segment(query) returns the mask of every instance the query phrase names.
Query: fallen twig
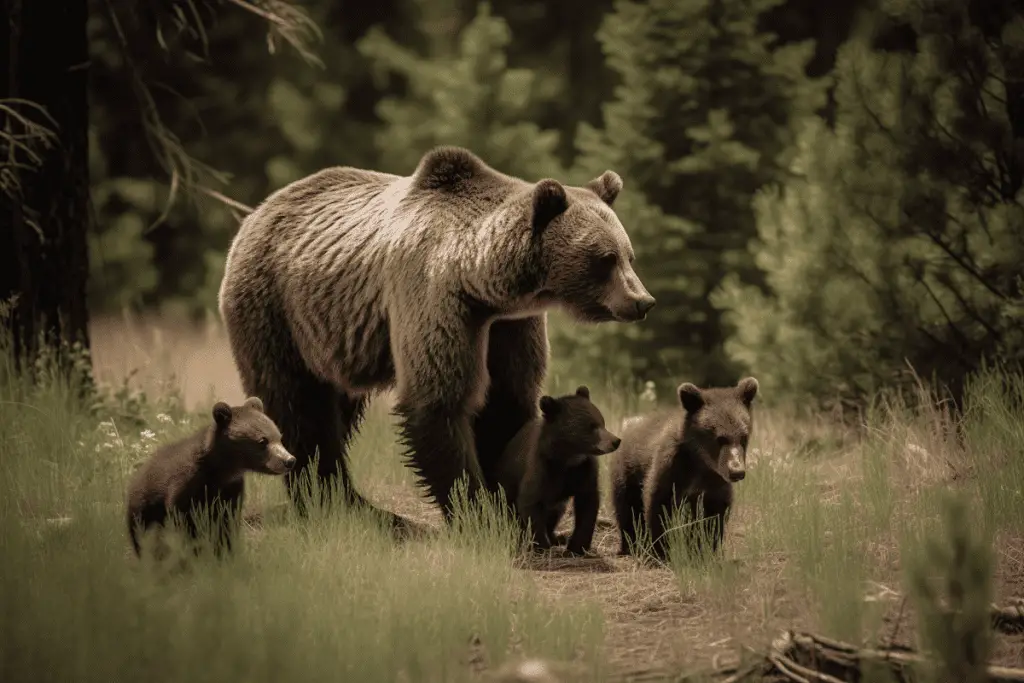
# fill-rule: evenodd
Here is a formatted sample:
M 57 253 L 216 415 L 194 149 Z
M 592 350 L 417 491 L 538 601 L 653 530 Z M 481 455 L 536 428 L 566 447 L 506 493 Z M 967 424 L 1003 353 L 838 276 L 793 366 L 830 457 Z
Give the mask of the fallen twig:
M 929 661 L 921 655 L 903 648 L 861 649 L 845 643 L 806 633 L 786 632 L 773 643 L 769 660 L 794 683 L 840 683 L 860 680 L 863 666 L 888 668 L 897 681 L 915 681 L 914 669 Z M 988 666 L 988 679 L 993 683 L 1024 683 L 1024 669 Z
M 1000 607 L 996 605 L 992 605 L 991 620 L 993 629 L 1000 633 L 1013 635 L 1024 633 L 1024 600 L 1016 604 L 1004 607 Z

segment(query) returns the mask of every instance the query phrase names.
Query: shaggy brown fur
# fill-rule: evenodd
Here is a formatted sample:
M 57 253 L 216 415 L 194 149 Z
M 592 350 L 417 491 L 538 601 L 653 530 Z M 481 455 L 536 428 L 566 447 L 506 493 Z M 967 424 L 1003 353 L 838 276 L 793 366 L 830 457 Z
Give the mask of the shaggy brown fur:
M 297 478 L 319 448 L 318 476 L 326 483 L 339 480 L 347 502 L 369 505 L 350 482 L 346 448 L 374 391 L 395 388 L 401 433 L 410 464 L 447 517 L 451 517 L 451 486 L 465 472 L 472 496 L 482 485 L 494 490 L 492 469 L 510 438 L 535 414 L 548 358 L 545 309 L 558 304 L 587 321 L 639 321 L 655 303 L 632 269 L 633 252 L 628 236 L 611 208 L 623 182 L 611 170 L 582 187 L 568 187 L 548 178 L 534 184 L 495 171 L 466 149 L 441 147 L 426 153 L 412 176 L 404 177 L 346 167 L 328 168 L 276 191 L 246 218 L 231 246 L 218 301 L 245 391 L 261 396 L 284 434 L 284 443 L 298 458 L 297 470 L 285 478 L 295 498 Z
M 546 550 L 557 542 L 555 531 L 565 512 L 569 498 L 573 498 L 575 523 L 572 536 L 568 539 L 567 550 L 574 554 L 585 554 L 590 549 L 596 524 L 600 502 L 597 456 L 614 452 L 621 440 L 606 429 L 602 413 L 590 400 L 589 387 L 579 386 L 574 394 L 559 397 L 543 396 L 540 402 L 542 416 L 525 424 L 508 445 L 498 470 L 498 481 L 517 516 L 524 526 L 528 519 L 531 524 L 535 548 Z
M 627 423 L 623 430 L 621 447 L 611 463 L 614 508 L 620 532 L 620 554 L 629 554 L 639 531 L 646 527 L 653 542 L 655 556 L 665 560 L 667 553 L 666 522 L 673 509 L 685 505 L 694 520 L 698 517 L 698 497 L 703 495 L 703 517 L 714 524 L 711 540 L 712 551 L 717 550 L 724 538 L 724 528 L 733 499 L 732 485 L 745 477 L 746 449 L 753 425 L 751 405 L 758 392 L 757 379 L 748 376 L 733 387 L 700 389 L 690 383 L 682 383 L 677 390 L 680 408 L 649 414 Z M 690 541 L 697 544 L 699 536 L 690 533 Z
M 129 482 L 127 498 L 127 517 L 129 536 L 136 555 L 140 554 L 139 530 L 164 525 L 172 511 L 181 513 L 191 538 L 198 539 L 197 512 L 203 508 L 213 517 L 213 545 L 216 553 L 231 549 L 231 541 L 244 500 L 244 472 L 249 471 L 281 476 L 291 470 L 297 461 L 281 444 L 281 435 L 273 421 L 265 415 L 260 398 L 250 397 L 241 406 L 233 407 L 221 401 L 212 408 L 213 424 L 180 441 L 160 447 L 135 473 Z

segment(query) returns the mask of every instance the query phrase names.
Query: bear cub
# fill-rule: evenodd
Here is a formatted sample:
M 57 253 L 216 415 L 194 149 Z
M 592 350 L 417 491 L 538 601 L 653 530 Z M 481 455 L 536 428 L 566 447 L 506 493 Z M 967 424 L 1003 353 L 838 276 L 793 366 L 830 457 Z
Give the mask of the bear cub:
M 573 499 L 575 522 L 573 532 L 567 543 L 567 552 L 578 555 L 586 554 L 591 546 L 600 504 L 597 457 L 616 451 L 621 440 L 605 428 L 604 416 L 591 401 L 588 386 L 579 386 L 574 394 L 559 397 L 543 396 L 540 401 L 541 415 L 526 423 L 516 434 L 506 448 L 498 468 L 498 483 L 504 489 L 507 500 L 524 528 L 528 520 L 531 524 L 535 548 L 546 550 L 556 544 L 555 530 L 566 510 L 569 498 Z
M 665 532 L 670 515 L 675 508 L 685 506 L 695 521 L 701 511 L 704 518 L 714 523 L 711 539 L 712 552 L 717 551 L 724 539 L 724 529 L 733 500 L 733 484 L 745 477 L 747 443 L 752 430 L 752 403 L 758 392 L 758 381 L 748 376 L 733 387 L 700 388 L 686 381 L 676 389 L 680 407 L 643 416 L 629 422 L 623 432 L 623 442 L 611 465 L 614 509 L 620 532 L 620 555 L 629 554 L 635 547 L 637 535 L 646 527 L 652 541 L 654 554 L 660 560 L 666 560 L 668 547 Z M 693 533 L 687 536 L 691 548 L 698 550 L 700 537 Z M 698 500 L 702 496 L 702 510 L 698 511 Z
M 213 547 L 218 555 L 231 549 L 231 539 L 235 532 L 244 500 L 244 474 L 248 471 L 281 476 L 293 469 L 297 460 L 283 446 L 278 428 L 266 414 L 260 398 L 250 397 L 240 406 L 233 407 L 224 402 L 217 402 L 212 409 L 213 423 L 190 436 L 159 448 L 134 474 L 129 483 L 127 499 L 127 518 L 131 543 L 136 555 L 141 555 L 139 536 L 140 530 L 164 526 L 173 510 L 183 517 L 187 533 L 193 541 L 199 538 L 198 511 L 203 508 L 209 510 L 214 536 Z

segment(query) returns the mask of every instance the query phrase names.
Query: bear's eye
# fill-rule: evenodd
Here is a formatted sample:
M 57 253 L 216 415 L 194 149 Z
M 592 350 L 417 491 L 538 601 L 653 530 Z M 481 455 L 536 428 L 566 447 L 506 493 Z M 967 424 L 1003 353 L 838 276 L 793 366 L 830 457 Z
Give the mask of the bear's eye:
M 730 441 L 729 437 L 723 436 L 718 436 L 716 440 L 719 446 L 723 447 L 729 445 Z
M 263 446 L 264 446 L 268 445 L 269 441 L 268 437 L 263 437 L 259 439 L 259 444 Z
M 618 256 L 615 252 L 609 252 L 597 258 L 593 262 L 594 272 L 598 278 L 604 278 L 609 276 L 617 264 Z

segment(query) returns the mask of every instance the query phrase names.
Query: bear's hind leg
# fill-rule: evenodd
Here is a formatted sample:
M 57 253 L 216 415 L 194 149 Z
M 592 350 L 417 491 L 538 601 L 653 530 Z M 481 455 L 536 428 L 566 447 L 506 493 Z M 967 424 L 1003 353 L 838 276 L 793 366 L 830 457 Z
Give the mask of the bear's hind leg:
M 645 529 L 645 523 L 642 481 L 627 469 L 621 476 L 621 481 L 613 481 L 613 504 L 617 525 L 619 529 L 620 545 L 618 554 L 625 556 L 636 550 L 638 532 Z
M 314 377 L 307 371 L 293 369 L 288 373 L 281 372 L 276 378 L 274 386 L 248 392 L 263 399 L 266 414 L 273 419 L 281 431 L 283 444 L 297 459 L 295 468 L 284 476 L 285 483 L 296 510 L 300 516 L 307 516 L 307 503 L 323 505 L 329 503 L 336 491 L 347 502 L 363 502 L 362 498 L 355 490 L 347 465 L 345 443 L 359 422 L 364 407 L 362 399 L 354 400 L 340 395 L 334 387 Z M 317 467 L 314 472 L 308 469 L 317 455 Z M 314 495 L 312 484 L 315 479 L 320 495 Z
M 568 501 L 562 501 L 550 507 L 547 513 L 547 524 L 548 534 L 554 545 L 565 545 L 568 541 L 568 535 L 556 533 L 556 529 L 564 516 L 568 506 Z

